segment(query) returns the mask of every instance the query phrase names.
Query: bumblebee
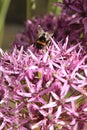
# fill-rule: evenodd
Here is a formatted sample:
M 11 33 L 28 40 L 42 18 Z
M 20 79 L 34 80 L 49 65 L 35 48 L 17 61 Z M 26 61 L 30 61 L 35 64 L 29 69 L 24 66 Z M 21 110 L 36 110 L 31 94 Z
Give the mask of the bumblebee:
M 35 42 L 35 44 L 36 48 L 41 49 L 46 46 L 49 42 L 49 33 L 44 31 L 41 27 L 40 25 L 38 28 L 38 37 Z

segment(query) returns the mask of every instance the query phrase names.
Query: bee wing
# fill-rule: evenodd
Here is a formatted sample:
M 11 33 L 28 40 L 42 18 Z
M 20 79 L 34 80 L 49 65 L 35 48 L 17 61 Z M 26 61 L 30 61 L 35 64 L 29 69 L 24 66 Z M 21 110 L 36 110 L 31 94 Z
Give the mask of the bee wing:
M 45 32 L 39 24 L 38 26 L 38 36 L 40 36 L 44 34 Z
M 45 37 L 48 41 L 51 35 L 52 38 L 54 34 L 54 33 L 45 32 L 41 26 L 39 24 L 38 27 L 38 35 L 39 37 L 43 35 L 44 33 L 45 35 Z
M 47 32 L 46 31 L 45 36 L 48 41 L 50 38 L 51 37 L 53 37 L 53 33 L 49 33 Z

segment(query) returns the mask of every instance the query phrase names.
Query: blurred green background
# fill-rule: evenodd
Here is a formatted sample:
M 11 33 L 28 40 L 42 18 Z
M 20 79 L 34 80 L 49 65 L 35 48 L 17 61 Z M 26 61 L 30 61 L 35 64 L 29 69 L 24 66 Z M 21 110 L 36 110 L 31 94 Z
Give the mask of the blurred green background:
M 47 13 L 52 12 L 55 14 L 58 14 L 60 12 L 58 7 L 57 9 L 57 7 L 52 5 L 53 2 L 58 2 L 62 0 L 0 0 L 0 47 L 4 49 L 5 49 L 9 48 L 11 44 L 14 40 L 16 38 L 16 34 L 23 31 L 25 27 L 24 28 L 24 23 L 28 18 L 31 19 L 33 17 L 37 16 L 37 15 L 41 17 Z

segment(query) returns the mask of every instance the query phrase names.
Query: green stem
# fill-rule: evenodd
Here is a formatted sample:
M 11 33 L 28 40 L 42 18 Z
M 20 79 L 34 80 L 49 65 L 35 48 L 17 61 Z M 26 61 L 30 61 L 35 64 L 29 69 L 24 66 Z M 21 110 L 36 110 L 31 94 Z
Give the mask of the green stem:
M 26 0 L 26 18 L 28 19 L 31 15 L 30 11 L 31 13 L 31 6 L 30 8 L 31 2 L 30 0 Z
M 12 0 L 2 0 L 4 1 L 0 1 L 2 2 L 2 6 L 0 10 L 0 48 L 1 46 L 3 33 L 4 24 L 7 12 L 9 5 L 11 1 Z

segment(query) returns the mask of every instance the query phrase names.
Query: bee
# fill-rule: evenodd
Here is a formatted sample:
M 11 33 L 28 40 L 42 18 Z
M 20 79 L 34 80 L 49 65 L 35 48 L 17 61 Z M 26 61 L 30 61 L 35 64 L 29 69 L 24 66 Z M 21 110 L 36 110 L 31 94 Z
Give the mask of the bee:
M 38 27 L 38 37 L 35 42 L 35 44 L 36 48 L 41 49 L 45 47 L 47 45 L 48 45 L 50 40 L 49 35 L 52 36 L 47 32 L 46 32 L 42 29 L 40 25 Z

